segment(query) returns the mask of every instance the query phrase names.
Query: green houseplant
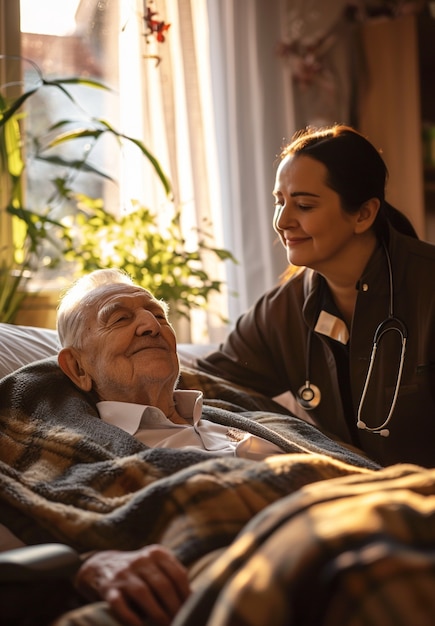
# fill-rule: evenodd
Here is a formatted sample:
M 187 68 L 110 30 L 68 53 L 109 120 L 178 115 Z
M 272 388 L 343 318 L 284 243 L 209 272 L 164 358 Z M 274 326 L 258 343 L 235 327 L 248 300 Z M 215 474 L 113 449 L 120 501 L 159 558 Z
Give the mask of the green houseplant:
M 74 99 L 70 90 L 71 86 L 81 85 L 92 89 L 107 90 L 106 86 L 96 81 L 78 77 L 47 80 L 33 61 L 25 60 L 32 67 L 38 78 L 31 87 L 11 98 L 0 92 L 0 175 L 1 179 L 0 230 L 0 321 L 12 322 L 25 295 L 24 285 L 41 265 L 55 267 L 63 255 L 64 249 L 70 245 L 69 229 L 60 216 L 76 213 L 72 181 L 77 174 L 85 172 L 105 179 L 108 175 L 90 163 L 88 148 L 77 158 L 77 151 L 56 153 L 55 148 L 80 139 L 96 143 L 106 134 L 112 135 L 119 141 L 131 141 L 139 148 L 154 170 L 165 190 L 166 194 L 170 194 L 170 184 L 156 159 L 139 140 L 125 136 L 114 129 L 105 120 L 88 117 L 77 122 L 70 119 L 60 119 L 42 133 L 50 139 L 27 133 L 24 108 L 26 104 L 31 107 L 38 94 L 45 89 L 56 89 L 79 109 L 79 105 Z M 28 206 L 25 193 L 27 171 L 37 162 L 44 162 L 52 165 L 59 172 L 47 183 L 47 192 L 37 206 Z M 0 60 L 10 61 L 1 55 Z M 41 106 L 36 99 L 36 107 Z
M 159 223 L 159 216 L 151 210 L 136 203 L 130 213 L 118 216 L 106 210 L 102 199 L 88 194 L 73 183 L 78 173 L 84 172 L 98 178 L 108 178 L 107 173 L 90 162 L 89 141 L 94 145 L 109 134 L 119 142 L 132 142 L 140 151 L 158 178 L 168 199 L 171 193 L 170 183 L 158 161 L 140 140 L 121 133 L 105 120 L 89 116 L 78 123 L 71 119 L 60 119 L 49 127 L 50 140 L 46 141 L 34 136 L 29 139 L 33 157 L 28 160 L 29 140 L 23 120 L 23 105 L 32 106 L 32 98 L 44 88 L 58 89 L 71 102 L 76 103 L 69 89 L 73 85 L 84 85 L 93 89 L 108 89 L 103 84 L 79 77 L 47 80 L 33 63 L 39 78 L 38 83 L 10 101 L 0 94 L 0 134 L 1 174 L 7 185 L 7 194 L 0 207 L 0 217 L 4 223 L 13 224 L 9 237 L 0 247 L 0 321 L 13 321 L 22 300 L 24 283 L 32 281 L 32 272 L 42 264 L 54 268 L 61 258 L 72 264 L 76 276 L 101 267 L 119 267 L 131 274 L 138 283 L 149 289 L 158 297 L 171 301 L 173 311 L 188 318 L 191 308 L 205 306 L 211 293 L 222 289 L 223 282 L 210 277 L 203 269 L 202 256 L 211 253 L 218 261 L 235 260 L 229 251 L 208 245 L 206 232 L 198 231 L 196 249 L 187 251 L 180 223 L 180 214 L 176 210 L 172 222 L 163 229 Z M 51 179 L 51 189 L 39 207 L 28 207 L 25 200 L 25 171 L 36 160 L 51 164 L 60 173 Z M 84 141 L 88 142 L 78 158 L 76 149 L 69 154 L 69 147 Z M 63 153 L 55 152 L 61 146 Z
M 197 244 L 194 249 L 188 249 L 182 232 L 180 212 L 176 212 L 170 223 L 164 226 L 158 224 L 157 215 L 147 208 L 139 205 L 132 212 L 116 217 L 94 204 L 91 210 L 82 209 L 76 216 L 75 225 L 78 235 L 78 243 L 72 238 L 70 247 L 65 251 L 66 257 L 75 263 L 80 274 L 104 267 L 116 267 L 125 271 L 139 284 L 148 289 L 157 297 L 169 303 L 171 309 L 177 316 L 188 317 L 191 309 L 205 307 L 212 292 L 220 292 L 223 282 L 213 278 L 203 268 L 204 257 L 208 255 L 219 261 L 231 260 L 235 262 L 233 255 L 227 250 L 209 245 L 206 230 L 198 230 Z

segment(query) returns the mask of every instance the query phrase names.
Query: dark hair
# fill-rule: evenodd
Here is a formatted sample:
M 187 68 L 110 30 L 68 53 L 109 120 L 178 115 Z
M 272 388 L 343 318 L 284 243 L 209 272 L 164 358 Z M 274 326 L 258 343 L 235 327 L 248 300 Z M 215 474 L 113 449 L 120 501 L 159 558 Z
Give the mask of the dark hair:
M 406 216 L 385 201 L 385 189 L 388 176 L 387 167 L 378 150 L 361 134 L 349 126 L 337 124 L 332 126 L 320 128 L 309 127 L 295 134 L 290 143 L 284 147 L 280 155 L 282 159 L 289 155 L 302 155 L 309 156 L 324 164 L 328 172 L 326 184 L 340 196 L 343 209 L 349 213 L 356 212 L 365 201 L 377 197 L 380 201 L 380 208 L 374 224 L 375 232 L 379 238 L 385 238 L 388 230 L 387 225 L 389 223 L 400 232 L 417 238 L 417 234 Z

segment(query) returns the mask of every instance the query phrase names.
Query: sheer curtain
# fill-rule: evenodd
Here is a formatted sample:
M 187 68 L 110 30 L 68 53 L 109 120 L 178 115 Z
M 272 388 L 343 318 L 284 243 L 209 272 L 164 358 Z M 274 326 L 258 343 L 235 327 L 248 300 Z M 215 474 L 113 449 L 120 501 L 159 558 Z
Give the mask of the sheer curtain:
M 205 260 L 206 271 L 226 282 L 225 293 L 213 298 L 206 312 L 194 312 L 191 333 L 192 340 L 218 342 L 227 334 L 228 328 L 214 312 L 219 311 L 233 323 L 239 314 L 252 304 L 261 293 L 277 282 L 286 265 L 285 253 L 277 243 L 272 227 L 272 191 L 276 158 L 282 144 L 294 131 L 291 88 L 288 69 L 275 53 L 280 38 L 284 4 L 281 0 L 269 3 L 259 0 L 162 0 L 155 5 L 159 17 L 171 24 L 165 43 L 148 42 L 141 33 L 143 84 L 140 99 L 143 112 L 144 133 L 151 148 L 161 161 L 173 182 L 175 205 L 181 207 L 187 239 L 195 236 L 192 227 L 200 227 L 213 234 L 216 246 L 230 249 L 239 263 L 217 263 L 211 258 Z M 150 180 L 147 191 L 154 190 L 149 200 L 165 214 L 165 202 Z M 127 110 L 131 108 L 132 87 L 128 92 Z M 137 9 L 139 16 L 144 6 L 139 2 Z M 160 57 L 157 67 L 153 56 Z M 123 36 L 131 39 L 124 28 Z
M 211 86 L 214 105 L 220 203 L 226 245 L 233 250 L 240 263 L 229 277 L 230 286 L 238 293 L 238 297 L 230 300 L 230 313 L 232 320 L 255 301 L 258 296 L 277 282 L 286 265 L 285 255 L 272 229 L 273 200 L 272 195 L 276 159 L 281 147 L 295 131 L 291 75 L 288 68 L 277 55 L 277 46 L 283 34 L 282 29 L 285 23 L 286 3 L 278 0 L 266 3 L 260 0 L 219 1 L 208 0 L 210 31 L 210 56 L 213 80 Z

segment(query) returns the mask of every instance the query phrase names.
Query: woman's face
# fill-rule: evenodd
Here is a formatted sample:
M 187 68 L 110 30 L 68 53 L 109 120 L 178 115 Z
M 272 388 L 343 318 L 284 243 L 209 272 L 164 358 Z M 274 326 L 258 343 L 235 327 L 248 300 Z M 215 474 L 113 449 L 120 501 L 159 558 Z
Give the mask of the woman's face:
M 275 186 L 273 193 L 275 200 L 275 210 L 273 225 L 287 251 L 287 260 L 293 265 L 310 267 L 325 275 L 329 272 L 335 272 L 352 260 L 353 247 L 355 242 L 359 213 L 353 214 L 346 213 L 343 209 L 339 195 L 326 185 L 327 175 L 327 168 L 320 162 L 310 157 L 289 155 L 282 160 L 277 170 Z

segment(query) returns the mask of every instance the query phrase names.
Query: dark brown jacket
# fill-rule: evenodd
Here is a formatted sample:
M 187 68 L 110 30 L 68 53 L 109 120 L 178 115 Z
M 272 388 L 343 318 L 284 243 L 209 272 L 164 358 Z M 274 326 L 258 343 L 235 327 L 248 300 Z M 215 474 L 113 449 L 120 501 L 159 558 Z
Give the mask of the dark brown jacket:
M 321 389 L 322 399 L 319 405 L 311 414 L 320 427 L 346 442 L 354 443 L 375 460 L 384 465 L 400 462 L 409 462 L 435 467 L 435 246 L 400 234 L 391 229 L 388 247 L 392 268 L 394 303 L 393 314 L 405 323 L 408 333 L 402 380 L 395 410 L 388 426 L 391 435 L 387 437 L 355 429 L 357 409 L 366 377 L 375 332 L 379 324 L 388 317 L 390 296 L 388 267 L 385 252 L 381 246 L 373 254 L 358 284 L 358 294 L 349 343 L 349 377 L 354 411 L 345 417 L 336 365 L 330 338 L 312 332 L 309 379 Z M 305 268 L 284 284 L 269 291 L 245 314 L 240 318 L 221 349 L 198 363 L 201 368 L 262 392 L 270 397 L 289 390 L 295 395 L 306 379 L 308 328 L 314 329 L 319 310 L 319 275 Z M 377 427 L 386 419 L 393 396 L 400 356 L 400 336 L 394 332 L 386 334 L 379 345 L 375 366 L 361 417 L 370 426 Z

